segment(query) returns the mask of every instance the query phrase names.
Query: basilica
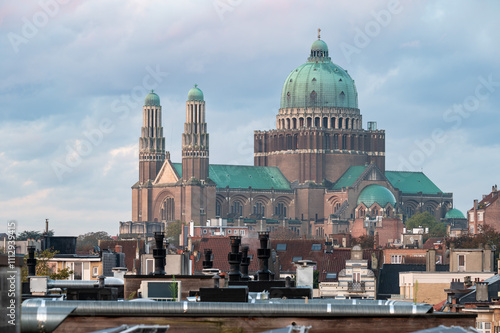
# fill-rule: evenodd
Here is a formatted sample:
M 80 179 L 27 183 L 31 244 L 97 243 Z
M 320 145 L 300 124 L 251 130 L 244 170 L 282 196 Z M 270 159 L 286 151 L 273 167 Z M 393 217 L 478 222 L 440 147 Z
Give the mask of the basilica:
M 271 231 L 278 227 L 284 227 L 301 236 L 325 236 L 349 233 L 354 236 L 379 234 L 381 243 L 391 243 L 403 232 L 404 221 L 417 212 L 428 211 L 440 220 L 453 206 L 453 194 L 442 192 L 423 172 L 389 171 L 385 169 L 385 131 L 377 128 L 377 122 L 369 121 L 364 129 L 355 83 L 347 71 L 331 61 L 327 44 L 319 38 L 313 42 L 306 62 L 293 70 L 285 79 L 281 95 L 281 104 L 276 117 L 276 129 L 254 132 L 254 166 L 211 164 L 209 160 L 209 134 L 205 117 L 210 108 L 206 106 L 203 92 L 196 85 L 188 92 L 186 106 L 186 120 L 182 137 L 182 161 L 173 163 L 165 146 L 162 123 L 162 109 L 159 96 L 153 91 L 146 96 L 143 111 L 143 121 L 139 143 L 139 179 L 132 187 L 132 222 L 121 222 L 120 233 L 128 234 L 163 230 L 170 221 L 192 222 L 196 225 L 206 225 L 208 221 L 224 221 L 227 225 L 247 226 L 249 230 Z

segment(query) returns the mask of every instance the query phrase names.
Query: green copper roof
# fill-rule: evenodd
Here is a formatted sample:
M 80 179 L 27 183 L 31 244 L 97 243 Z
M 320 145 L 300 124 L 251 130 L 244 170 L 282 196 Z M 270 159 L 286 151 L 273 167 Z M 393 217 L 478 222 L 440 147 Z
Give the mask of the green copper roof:
M 386 188 L 380 185 L 374 184 L 369 185 L 362 190 L 357 200 L 357 204 L 364 203 L 367 207 L 371 207 L 376 201 L 381 207 L 385 207 L 389 203 L 394 207 L 396 203 L 396 200 L 393 194 Z
M 250 166 L 232 165 L 224 165 L 210 164 L 209 169 L 209 178 L 216 183 L 218 188 L 225 188 L 229 185 L 229 188 L 245 188 L 252 187 L 252 189 L 269 189 L 273 188 L 277 190 L 291 190 L 290 185 L 288 181 L 277 167 Z M 173 163 L 174 167 L 179 175 L 182 177 L 182 163 Z
M 204 100 L 204 96 L 202 91 L 197 87 L 197 84 L 195 84 L 193 88 L 188 92 L 188 101 L 202 101 Z
M 352 166 L 344 173 L 334 185 L 333 188 L 335 190 L 339 190 L 343 187 L 347 187 L 352 186 L 352 185 L 360 176 L 366 168 L 366 166 Z
M 317 40 L 312 44 L 310 56 L 307 62 L 291 72 L 284 82 L 281 98 L 281 108 L 323 107 L 335 107 L 358 108 L 358 100 L 357 91 L 353 80 L 346 71 L 339 66 L 331 62 L 330 57 L 328 57 L 328 48 L 325 42 L 321 40 Z
M 424 194 L 437 194 L 442 192 L 424 173 L 420 172 L 394 171 L 386 171 L 385 174 L 386 177 L 394 187 L 399 189 L 402 193 L 416 193 L 421 192 Z
M 147 106 L 160 106 L 160 99 L 158 95 L 152 90 L 151 93 L 148 94 L 145 99 L 144 105 Z
M 321 51 L 328 52 L 328 48 L 326 43 L 323 41 L 319 39 L 315 41 L 314 41 L 311 47 L 311 50 L 317 51 Z
M 454 208 L 452 209 L 446 213 L 445 218 L 446 219 L 465 219 L 465 217 L 463 213 L 459 210 Z

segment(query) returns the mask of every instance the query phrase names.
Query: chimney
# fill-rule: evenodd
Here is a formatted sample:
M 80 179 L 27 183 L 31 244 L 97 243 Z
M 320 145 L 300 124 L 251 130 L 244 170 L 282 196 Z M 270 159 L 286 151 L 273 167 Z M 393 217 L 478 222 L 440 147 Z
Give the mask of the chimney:
M 465 276 L 464 278 L 464 282 L 465 288 L 468 288 L 472 286 L 472 283 L 471 276 Z
M 436 250 L 434 249 L 428 249 L 426 255 L 426 271 L 431 272 L 435 272 L 436 270 Z
M 229 280 L 230 282 L 237 281 L 241 281 L 240 265 L 242 257 L 242 253 L 238 251 L 241 243 L 241 236 L 230 236 L 231 247 L 231 251 L 228 255 L 228 262 L 230 265 Z
M 205 249 L 204 252 L 205 259 L 203 262 L 203 269 L 209 269 L 213 267 L 213 262 L 211 259 L 212 254 L 212 250 L 210 249 Z
M 488 290 L 488 282 L 481 282 L 477 281 L 476 284 L 476 302 L 487 302 L 489 301 Z
M 37 259 L 35 259 L 35 246 L 31 245 L 29 246 L 28 247 L 28 257 L 27 261 L 28 271 L 28 276 L 36 276 L 36 269 Z
M 260 247 L 257 251 L 257 255 L 260 261 L 260 270 L 256 273 L 258 273 L 258 281 L 269 281 L 271 272 L 269 270 L 269 264 L 268 262 L 271 255 L 271 251 L 268 247 L 269 236 L 269 232 L 259 232 Z
M 166 273 L 164 269 L 166 262 L 166 250 L 163 246 L 164 234 L 161 232 L 155 232 L 154 236 L 156 245 L 156 247 L 153 251 L 153 255 L 155 262 L 155 270 L 153 274 L 154 275 L 165 275 Z
M 243 281 L 247 281 L 250 279 L 248 275 L 248 270 L 250 263 L 250 258 L 248 257 L 248 253 L 249 247 L 247 246 L 243 246 L 242 249 L 241 269 L 241 275 L 242 273 L 241 280 Z
M 379 235 L 378 231 L 375 231 L 374 240 L 374 249 L 377 249 L 379 246 Z

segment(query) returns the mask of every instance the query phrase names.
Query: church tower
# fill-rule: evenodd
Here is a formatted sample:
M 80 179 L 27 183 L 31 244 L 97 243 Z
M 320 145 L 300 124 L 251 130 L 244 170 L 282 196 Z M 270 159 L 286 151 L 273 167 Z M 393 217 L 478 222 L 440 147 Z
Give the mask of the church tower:
M 207 125 L 205 121 L 205 103 L 203 93 L 196 85 L 188 92 L 188 99 L 186 103 L 186 122 L 184 126 L 184 132 L 182 136 L 182 177 L 185 182 L 192 180 L 198 180 L 204 182 L 208 179 L 209 173 L 209 135 L 207 132 Z
M 145 103 L 143 107 L 143 125 L 141 128 L 141 136 L 139 140 L 139 184 L 143 184 L 149 181 L 153 181 L 158 174 L 166 158 L 169 159 L 169 153 L 165 151 L 165 139 L 163 136 L 163 128 L 161 122 L 161 108 L 159 96 L 153 91 L 145 97 Z

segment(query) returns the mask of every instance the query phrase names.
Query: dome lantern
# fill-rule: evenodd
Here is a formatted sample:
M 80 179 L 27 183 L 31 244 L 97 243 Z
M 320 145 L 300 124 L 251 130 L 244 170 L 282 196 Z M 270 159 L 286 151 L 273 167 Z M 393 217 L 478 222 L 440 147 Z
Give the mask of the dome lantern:
M 159 96 L 155 93 L 154 94 L 154 90 L 150 90 L 152 91 L 146 96 L 144 104 L 146 106 L 160 106 L 160 100 Z
M 203 92 L 199 89 L 197 84 L 195 84 L 193 88 L 188 92 L 188 101 L 204 101 L 204 97 Z

